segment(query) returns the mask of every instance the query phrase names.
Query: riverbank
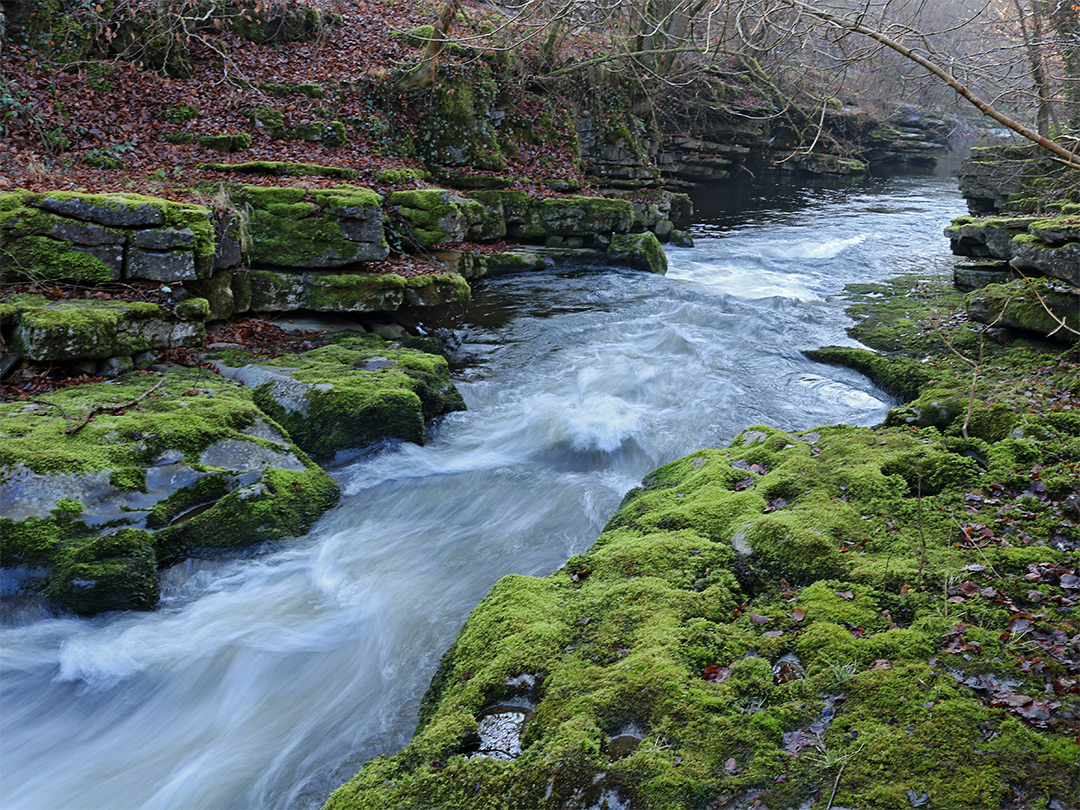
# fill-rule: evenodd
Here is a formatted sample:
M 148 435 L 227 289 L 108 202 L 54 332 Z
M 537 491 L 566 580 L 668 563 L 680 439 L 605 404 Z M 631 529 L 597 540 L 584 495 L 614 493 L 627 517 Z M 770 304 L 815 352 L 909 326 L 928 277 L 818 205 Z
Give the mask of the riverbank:
M 1009 334 L 1003 346 L 967 317 L 961 295 L 946 281 L 913 277 L 850 289 L 857 338 L 877 352 L 838 347 L 809 354 L 858 368 L 904 399 L 876 429 L 835 426 L 788 432 L 762 425 L 749 427 L 727 448 L 700 451 L 657 469 L 630 493 L 593 547 L 547 578 L 507 577 L 481 603 L 444 659 L 421 708 L 419 728 L 400 754 L 375 759 L 330 798 L 327 808 L 375 808 L 417 803 L 441 807 L 791 807 L 806 801 L 863 808 L 1072 807 L 1080 796 L 1074 728 L 1080 708 L 1076 620 L 1080 425 L 1077 348 Z

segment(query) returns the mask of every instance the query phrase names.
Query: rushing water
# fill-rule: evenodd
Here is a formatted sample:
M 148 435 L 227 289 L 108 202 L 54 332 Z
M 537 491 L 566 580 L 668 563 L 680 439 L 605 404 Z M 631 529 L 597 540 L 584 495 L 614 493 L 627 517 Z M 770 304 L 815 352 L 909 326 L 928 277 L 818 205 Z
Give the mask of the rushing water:
M 401 747 L 411 733 L 419 700 L 440 658 L 471 610 L 500 576 L 510 573 L 545 575 L 590 546 L 626 491 L 650 469 L 703 446 L 725 444 L 744 427 L 761 421 L 792 431 L 830 422 L 876 423 L 888 405 L 884 395 L 855 373 L 808 362 L 800 350 L 829 343 L 847 343 L 840 290 L 847 282 L 882 279 L 900 270 L 946 266 L 942 224 L 959 213 L 960 199 L 947 179 L 889 179 L 838 189 L 780 189 L 735 199 L 730 189 L 703 203 L 707 222 L 695 227 L 696 248 L 671 250 L 668 276 L 578 267 L 489 280 L 447 323 L 463 338 L 455 379 L 470 408 L 441 422 L 428 445 L 387 447 L 334 470 L 345 497 L 306 537 L 230 559 L 187 563 L 166 573 L 164 606 L 154 614 L 129 613 L 77 620 L 16 611 L 3 629 L 0 693 L 0 805 L 9 810 L 168 808 L 287 808 L 317 806 L 369 756 Z

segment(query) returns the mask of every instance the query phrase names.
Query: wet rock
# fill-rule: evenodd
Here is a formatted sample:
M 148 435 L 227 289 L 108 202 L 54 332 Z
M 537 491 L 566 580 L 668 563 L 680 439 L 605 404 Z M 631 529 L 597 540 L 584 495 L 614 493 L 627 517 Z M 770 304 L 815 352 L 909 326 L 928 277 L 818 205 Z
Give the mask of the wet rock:
M 256 403 L 286 429 L 291 437 L 309 454 L 326 458 L 340 450 L 361 447 L 377 440 L 390 439 L 424 443 L 424 420 L 465 406 L 450 380 L 445 358 L 410 349 L 394 349 L 376 335 L 342 338 L 338 343 L 278 361 L 233 367 L 217 362 L 220 373 L 251 388 Z
M 484 712 L 478 720 L 478 728 L 479 742 L 476 756 L 507 760 L 513 760 L 522 753 L 522 739 L 527 725 L 533 714 L 530 709 L 514 706 L 496 706 Z
M 659 274 L 665 273 L 667 269 L 667 258 L 655 234 L 646 232 L 642 234 L 615 234 L 606 253 L 608 259 L 613 262 L 628 265 L 636 269 Z
M 53 605 L 86 615 L 108 610 L 152 608 L 157 602 L 156 567 L 188 556 L 198 549 L 232 547 L 303 533 L 338 498 L 338 487 L 254 407 L 249 392 L 206 371 L 174 370 L 149 389 L 145 375 L 118 376 L 114 384 L 87 384 L 49 393 L 51 404 L 26 411 L 15 403 L 0 403 L 0 428 L 6 436 L 0 472 L 0 554 L 4 566 L 29 565 L 50 571 L 45 596 Z M 91 407 L 105 402 L 132 406 L 101 412 L 85 421 Z

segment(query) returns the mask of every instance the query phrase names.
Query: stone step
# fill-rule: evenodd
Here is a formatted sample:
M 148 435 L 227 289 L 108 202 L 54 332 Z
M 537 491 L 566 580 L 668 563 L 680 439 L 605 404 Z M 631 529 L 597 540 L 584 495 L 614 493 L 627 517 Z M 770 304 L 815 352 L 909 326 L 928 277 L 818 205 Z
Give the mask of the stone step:
M 199 298 L 188 299 L 169 310 L 157 303 L 95 299 L 76 299 L 51 301 L 40 295 L 23 294 L 9 297 L 8 303 L 16 309 L 10 341 L 13 348 L 32 361 L 41 362 L 99 360 L 115 357 L 130 357 L 147 351 L 199 346 L 205 338 L 205 321 L 209 308 L 206 300 Z

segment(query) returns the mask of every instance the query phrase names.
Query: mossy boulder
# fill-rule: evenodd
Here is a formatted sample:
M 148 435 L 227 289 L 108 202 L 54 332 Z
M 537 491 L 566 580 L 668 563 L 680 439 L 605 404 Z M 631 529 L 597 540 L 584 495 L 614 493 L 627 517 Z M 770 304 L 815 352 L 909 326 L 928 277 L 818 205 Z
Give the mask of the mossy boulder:
M 383 234 L 381 199 L 377 193 L 364 187 L 343 185 L 312 191 L 291 187 L 265 187 L 244 185 L 231 188 L 231 196 L 235 204 L 250 207 L 248 259 L 256 267 L 286 267 L 300 269 L 346 267 L 368 261 L 380 261 L 388 255 L 389 249 Z
M 11 343 L 20 353 L 37 362 L 68 362 L 81 359 L 101 359 L 119 355 L 128 357 L 145 351 L 201 345 L 205 336 L 203 321 L 208 313 L 207 302 L 201 298 L 190 301 L 168 313 L 159 304 L 90 298 L 51 301 L 40 295 L 17 295 L 8 300 L 17 310 Z
M 25 566 L 46 571 L 46 580 L 37 584 L 53 605 L 85 615 L 109 610 L 153 608 L 158 600 L 156 568 L 205 550 L 228 548 L 302 534 L 338 499 L 338 486 L 313 464 L 254 403 L 249 391 L 215 374 L 199 370 L 173 370 L 164 375 L 129 374 L 110 384 L 96 383 L 65 388 L 28 402 L 0 403 L 0 512 L 0 562 L 4 567 Z
M 485 240 L 496 239 L 506 235 L 506 224 L 497 201 L 489 206 L 481 202 L 444 189 L 430 188 L 394 191 L 386 198 L 389 204 L 397 207 L 397 211 L 410 226 L 411 233 L 406 235 L 406 241 L 414 241 L 417 247 L 424 248 L 463 241 L 467 238 Z
M 666 254 L 656 235 L 650 232 L 638 234 L 615 234 L 612 238 L 607 250 L 607 256 L 610 261 L 620 264 L 626 264 L 636 269 L 658 274 L 664 274 L 668 266 Z
M 1022 279 L 1002 284 L 993 284 L 971 293 L 966 298 L 969 317 L 979 322 L 1004 326 L 1038 334 L 1066 343 L 1076 343 L 1080 336 L 1080 289 L 1066 283 L 1049 279 Z
M 373 335 L 344 339 L 333 345 L 276 360 L 244 364 L 244 355 L 228 354 L 219 361 L 220 372 L 242 382 L 252 390 L 256 403 L 288 429 L 289 433 L 305 451 L 317 457 L 331 457 L 339 450 L 355 448 L 386 439 L 424 443 L 425 420 L 465 407 L 462 398 L 450 382 L 447 362 L 443 357 L 411 349 L 391 348 L 387 342 Z

